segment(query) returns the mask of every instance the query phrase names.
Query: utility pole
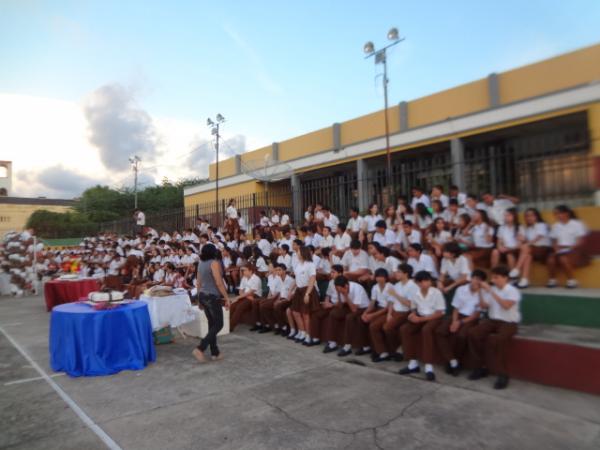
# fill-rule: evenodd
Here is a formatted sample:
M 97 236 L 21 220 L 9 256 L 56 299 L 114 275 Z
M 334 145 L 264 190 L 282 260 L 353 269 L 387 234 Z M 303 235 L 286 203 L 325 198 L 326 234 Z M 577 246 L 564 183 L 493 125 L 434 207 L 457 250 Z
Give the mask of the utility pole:
M 132 164 L 132 168 L 134 172 L 134 208 L 137 209 L 138 207 L 138 191 L 137 187 L 138 183 L 138 172 L 139 168 L 138 166 L 141 161 L 141 159 L 136 155 L 132 156 L 134 157 L 129 158 L 129 162 Z
M 215 120 L 208 118 L 207 121 L 207 126 L 211 129 L 211 133 L 215 138 L 216 162 L 215 173 L 216 171 L 215 190 L 215 203 L 216 207 L 217 227 L 220 225 L 221 220 L 219 208 L 219 151 L 220 129 L 220 124 L 225 123 L 225 118 L 221 114 L 217 114 Z

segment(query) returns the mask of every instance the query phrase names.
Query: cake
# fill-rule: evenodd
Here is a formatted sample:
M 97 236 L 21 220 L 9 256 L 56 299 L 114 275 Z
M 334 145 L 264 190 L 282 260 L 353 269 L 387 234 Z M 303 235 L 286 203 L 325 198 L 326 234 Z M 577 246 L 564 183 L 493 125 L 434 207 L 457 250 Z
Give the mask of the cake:
M 88 295 L 88 300 L 95 303 L 110 302 L 122 301 L 124 298 L 123 292 L 113 290 L 108 292 L 90 292 Z

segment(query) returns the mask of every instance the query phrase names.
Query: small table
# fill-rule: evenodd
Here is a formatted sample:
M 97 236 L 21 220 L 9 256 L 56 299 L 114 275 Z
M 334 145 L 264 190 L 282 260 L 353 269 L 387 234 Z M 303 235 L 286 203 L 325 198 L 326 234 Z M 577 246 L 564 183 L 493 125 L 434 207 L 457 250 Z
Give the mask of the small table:
M 53 280 L 45 283 L 44 288 L 44 293 L 47 311 L 51 311 L 55 306 L 76 301 L 83 297 L 87 297 L 90 292 L 96 291 L 101 287 L 98 279 L 86 278 L 85 279 L 67 280 Z
M 153 342 L 152 329 L 147 306 L 144 302 L 134 302 L 106 310 L 94 310 L 90 305 L 82 303 L 70 303 L 57 306 L 52 310 L 49 339 L 50 365 L 54 371 L 65 372 L 72 377 L 85 376 L 109 375 L 125 370 L 142 370 L 148 363 L 156 361 L 156 354 Z
M 183 324 L 197 320 L 188 294 L 176 294 L 174 295 L 159 297 L 152 297 L 144 295 L 140 295 L 140 300 L 148 305 L 149 312 L 153 330 L 155 331 L 168 326 L 175 328 L 179 327 Z

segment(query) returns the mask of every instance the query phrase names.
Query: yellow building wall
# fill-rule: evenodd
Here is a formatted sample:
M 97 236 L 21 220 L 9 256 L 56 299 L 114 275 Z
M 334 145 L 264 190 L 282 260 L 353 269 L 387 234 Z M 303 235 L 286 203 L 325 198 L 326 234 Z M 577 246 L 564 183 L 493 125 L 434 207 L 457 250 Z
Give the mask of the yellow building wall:
M 425 97 L 408 102 L 408 122 L 409 128 L 420 126 L 444 120 L 450 117 L 455 117 L 489 108 L 489 100 L 487 79 L 482 79 L 450 89 Z
M 341 143 L 342 147 L 354 143 L 364 141 L 385 135 L 384 109 L 361 117 L 340 123 Z M 400 123 L 399 112 L 399 106 L 388 108 L 388 117 L 390 134 L 399 132 Z
M 229 186 L 219 187 L 219 200 L 228 200 L 233 197 L 237 197 L 254 193 L 261 192 L 265 189 L 262 184 L 254 181 L 247 182 Z M 184 206 L 187 207 L 199 204 L 209 203 L 215 201 L 215 190 L 210 190 L 210 191 L 193 194 L 184 197 Z
M 70 210 L 71 208 L 67 206 L 45 205 L 12 204 L 0 204 L 0 237 L 10 231 L 22 231 L 24 228 L 28 219 L 32 213 L 38 210 L 48 210 L 46 211 L 61 213 Z
M 590 106 L 588 110 L 588 122 L 589 134 L 591 150 L 591 154 L 596 156 L 600 156 L 600 103 L 597 103 Z
M 235 158 L 230 158 L 219 162 L 219 179 L 231 176 L 236 175 L 236 169 Z M 209 164 L 209 180 L 216 180 L 216 163 Z
M 505 72 L 499 74 L 499 86 L 500 102 L 504 104 L 528 98 L 590 82 L 592 80 L 600 80 L 600 45 L 595 45 L 539 62 Z
M 311 154 L 333 149 L 333 133 L 332 126 L 291 139 L 279 143 L 279 158 L 281 161 L 285 161 L 299 158 Z

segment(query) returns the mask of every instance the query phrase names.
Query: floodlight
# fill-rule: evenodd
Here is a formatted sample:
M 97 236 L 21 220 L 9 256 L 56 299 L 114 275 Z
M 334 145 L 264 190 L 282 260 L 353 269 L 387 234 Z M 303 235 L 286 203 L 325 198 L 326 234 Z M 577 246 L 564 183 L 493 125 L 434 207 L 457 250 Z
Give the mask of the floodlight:
M 387 37 L 389 41 L 390 40 L 395 41 L 399 39 L 399 36 L 398 29 L 394 27 L 388 31 Z
M 375 50 L 373 42 L 369 41 L 364 45 L 363 49 L 364 53 L 369 54 L 373 53 Z

